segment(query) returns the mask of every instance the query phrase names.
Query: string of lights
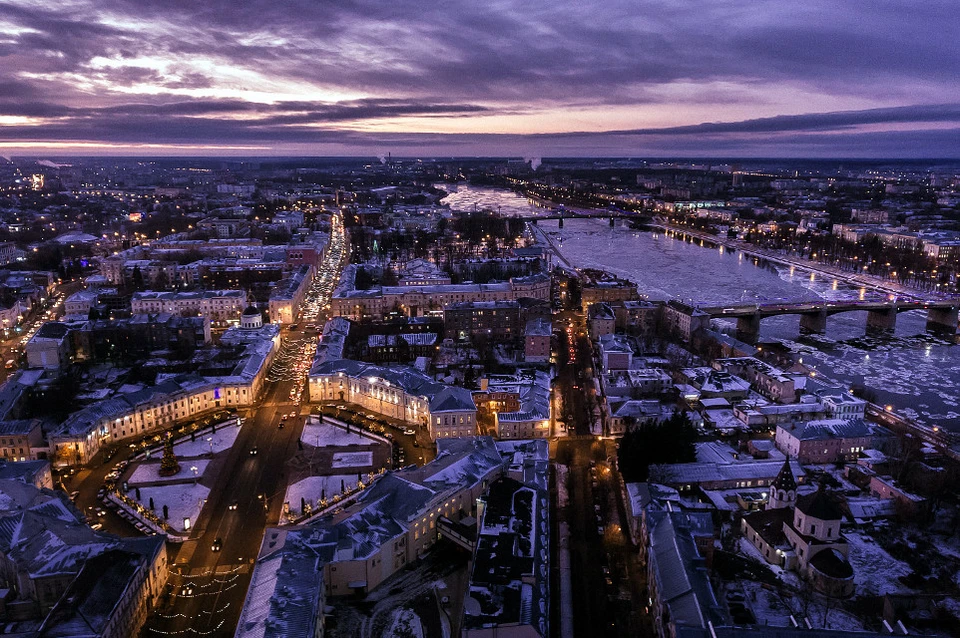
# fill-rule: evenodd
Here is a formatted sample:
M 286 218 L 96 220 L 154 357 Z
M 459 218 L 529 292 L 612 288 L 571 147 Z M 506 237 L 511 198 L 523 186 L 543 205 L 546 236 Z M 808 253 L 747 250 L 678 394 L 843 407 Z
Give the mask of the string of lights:
M 193 574 L 187 574 L 179 572 L 171 572 L 170 575 L 185 578 L 203 577 L 213 575 L 224 575 L 224 576 L 237 573 L 246 568 L 248 566 L 244 564 L 240 564 L 235 567 L 227 571 L 208 570 Z
M 186 614 L 180 613 L 168 615 L 167 614 L 157 613 L 157 617 L 166 620 L 171 620 L 180 618 L 187 619 L 199 619 L 201 615 L 195 615 L 191 616 Z M 202 614 L 217 614 L 225 612 L 231 605 L 229 602 L 222 608 L 217 610 L 206 610 L 199 612 Z
M 177 594 L 181 598 L 196 598 L 202 596 L 218 595 L 223 592 L 228 591 L 232 589 L 238 585 L 234 584 L 229 584 L 228 586 L 217 590 L 217 591 L 206 592 L 202 592 L 191 593 L 183 593 Z
M 161 635 L 167 635 L 172 636 L 189 634 L 194 635 L 210 635 L 218 632 L 225 622 L 225 620 L 221 620 L 216 626 L 209 630 L 200 630 L 190 627 L 188 627 L 182 630 L 170 631 L 165 631 L 150 627 L 148 631 Z

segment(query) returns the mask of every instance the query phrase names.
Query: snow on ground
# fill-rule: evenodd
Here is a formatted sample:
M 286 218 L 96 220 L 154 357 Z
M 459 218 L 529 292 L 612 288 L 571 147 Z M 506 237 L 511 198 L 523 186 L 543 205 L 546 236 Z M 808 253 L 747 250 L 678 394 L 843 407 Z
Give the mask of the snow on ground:
M 234 443 L 240 430 L 235 424 L 220 426 L 215 433 L 207 432 L 197 437 L 195 441 L 186 440 L 174 445 L 174 452 L 178 458 L 199 457 L 210 453 L 211 445 L 214 454 L 230 448 Z
M 347 432 L 345 428 L 338 427 L 326 421 L 321 421 L 316 417 L 310 417 L 305 424 L 300 439 L 303 443 L 319 447 L 331 446 L 336 447 L 341 447 L 355 445 L 370 445 L 371 440 L 354 431 Z
M 960 536 L 955 535 L 951 536 L 936 535 L 929 538 L 933 544 L 937 546 L 942 553 L 953 558 L 960 559 Z
M 183 482 L 184 480 L 193 479 L 197 476 L 202 477 L 209 462 L 208 460 L 195 459 L 193 460 L 185 460 L 180 462 L 180 471 L 173 476 L 163 477 L 159 476 L 160 461 L 152 462 L 140 463 L 137 467 L 128 481 L 129 485 L 134 485 L 146 483 L 166 483 Z M 194 466 L 197 470 L 196 476 L 192 469 Z
M 423 638 L 423 631 L 420 619 L 416 613 L 408 609 L 396 609 L 393 613 L 393 620 L 391 625 L 385 633 L 383 638 Z
M 195 524 L 211 490 L 199 484 L 179 484 L 140 488 L 140 503 L 148 509 L 152 497 L 154 502 L 154 512 L 162 518 L 164 505 L 168 506 L 168 518 L 166 522 L 177 531 L 184 531 L 184 518 L 189 518 L 191 526 Z M 127 495 L 132 498 L 136 496 L 136 490 L 131 490 Z
M 568 470 L 567 466 L 559 464 L 555 464 L 556 474 L 556 483 L 558 499 L 558 507 L 562 508 L 566 506 L 568 501 L 567 478 Z
M 811 594 L 807 597 L 787 591 L 772 591 L 756 581 L 742 580 L 727 591 L 736 592 L 741 589 L 745 599 L 743 602 L 755 615 L 758 625 L 764 625 L 784 627 L 790 626 L 790 614 L 799 619 L 804 616 L 804 611 L 814 627 L 823 627 L 834 630 L 863 631 L 864 625 L 860 619 L 840 608 L 837 600 L 815 594 Z
M 322 496 L 329 500 L 335 495 L 342 492 L 341 485 L 347 490 L 353 489 L 357 483 L 357 473 L 348 475 L 311 476 L 289 486 L 286 491 L 284 501 L 289 504 L 289 511 L 296 515 L 301 514 L 301 498 L 305 499 L 307 503 L 312 503 L 314 510 Z
M 909 565 L 894 558 L 875 541 L 859 533 L 853 532 L 843 532 L 849 544 L 849 559 L 854 571 L 854 577 L 858 595 L 881 594 L 897 592 L 912 591 L 897 579 L 901 576 L 905 576 L 913 572 Z
M 745 595 L 745 604 L 754 614 L 759 625 L 764 625 L 785 627 L 790 625 L 789 616 L 792 611 L 777 592 L 764 588 L 759 582 L 746 580 L 737 581 L 737 585 Z M 730 588 L 730 593 L 737 593 L 737 588 Z
M 330 466 L 335 469 L 341 469 L 359 467 L 368 467 L 373 465 L 373 456 L 372 452 L 344 452 L 340 453 L 335 453 Z

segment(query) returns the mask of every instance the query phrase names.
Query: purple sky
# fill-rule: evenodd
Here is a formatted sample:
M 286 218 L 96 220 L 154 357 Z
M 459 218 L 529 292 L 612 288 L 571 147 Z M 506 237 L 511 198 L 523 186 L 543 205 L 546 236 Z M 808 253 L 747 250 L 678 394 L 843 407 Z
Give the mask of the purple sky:
M 960 157 L 960 15 L 955 1 L 727 0 L 486 0 L 386 0 L 0 0 L 0 154 L 228 154 L 397 155 L 895 157 Z

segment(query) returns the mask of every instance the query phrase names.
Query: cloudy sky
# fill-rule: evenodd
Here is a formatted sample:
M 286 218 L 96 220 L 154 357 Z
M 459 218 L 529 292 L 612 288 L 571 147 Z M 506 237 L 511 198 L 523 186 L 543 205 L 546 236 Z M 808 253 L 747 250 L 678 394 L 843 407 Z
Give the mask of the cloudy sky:
M 430 155 L 884 157 L 960 157 L 960 17 L 956 0 L 833 0 L 442 0 L 0 0 L 0 154 L 197 154 Z

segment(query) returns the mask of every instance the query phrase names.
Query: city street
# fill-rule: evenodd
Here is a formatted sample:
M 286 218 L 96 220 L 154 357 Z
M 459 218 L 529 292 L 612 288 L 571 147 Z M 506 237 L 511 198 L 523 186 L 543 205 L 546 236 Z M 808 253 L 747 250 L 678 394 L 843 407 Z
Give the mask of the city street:
M 169 545 L 171 572 L 168 588 L 171 595 L 169 604 L 155 613 L 148 623 L 147 633 L 178 633 L 189 628 L 212 635 L 231 635 L 242 606 L 253 563 L 259 551 L 264 528 L 279 519 L 285 487 L 285 461 L 296 453 L 298 439 L 303 426 L 303 418 L 289 419 L 282 430 L 277 428 L 281 416 L 297 407 L 288 397 L 292 381 L 273 383 L 261 405 L 249 416 L 218 475 L 191 539 L 180 546 Z M 222 549 L 214 552 L 213 545 L 216 539 L 222 539 Z M 228 508 L 234 501 L 238 505 L 234 511 Z M 249 454 L 256 447 L 257 455 Z
M 651 635 L 649 622 L 644 617 L 643 589 L 645 573 L 631 539 L 619 474 L 613 462 L 616 452 L 613 442 L 591 436 L 591 425 L 595 420 L 597 402 L 591 374 L 593 367 L 591 344 L 586 336 L 582 316 L 565 311 L 556 322 L 562 331 L 558 360 L 560 364 L 556 391 L 563 399 L 562 418 L 567 421 L 570 437 L 558 440 L 556 462 L 568 466 L 566 471 L 568 502 L 566 510 L 557 512 L 559 519 L 567 523 L 570 535 L 567 545 L 570 549 L 574 631 L 575 636 L 597 635 L 627 637 Z
M 25 344 L 45 322 L 58 320 L 63 314 L 63 301 L 72 294 L 83 288 L 83 280 L 76 280 L 57 285 L 50 297 L 40 304 L 36 304 L 24 317 L 22 324 L 16 328 L 4 328 L 0 343 L 0 363 L 4 364 L 0 369 L 0 383 L 2 383 L 20 367 L 20 357 L 25 351 Z M 6 367 L 10 361 L 14 362 L 10 367 Z
M 286 461 L 295 455 L 308 409 L 302 406 L 305 378 L 318 336 L 315 331 L 285 331 L 281 348 L 267 376 L 265 393 L 257 407 L 248 411 L 247 419 L 212 485 L 209 498 L 189 540 L 178 546 L 168 545 L 170 570 L 166 603 L 148 619 L 145 635 L 186 635 L 232 636 L 242 608 L 253 565 L 259 552 L 265 527 L 280 520 L 286 486 Z M 334 231 L 328 251 L 305 301 L 303 311 L 321 326 L 326 317 L 325 309 L 346 257 L 344 235 L 338 218 L 334 217 Z M 281 421 L 282 416 L 296 411 L 298 417 Z

